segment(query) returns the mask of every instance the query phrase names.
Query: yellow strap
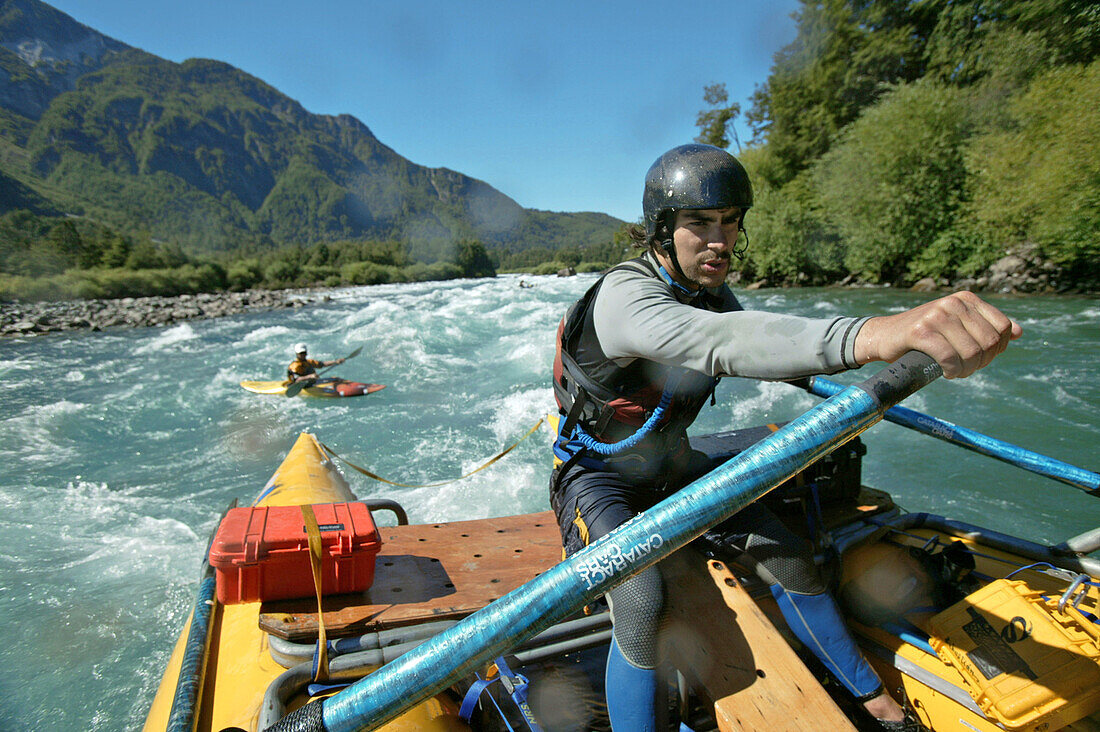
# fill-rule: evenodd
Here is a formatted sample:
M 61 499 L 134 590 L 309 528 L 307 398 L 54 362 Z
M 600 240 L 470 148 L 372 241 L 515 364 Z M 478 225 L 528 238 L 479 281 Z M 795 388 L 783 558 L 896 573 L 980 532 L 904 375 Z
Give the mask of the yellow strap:
M 313 681 L 319 683 L 327 680 L 328 674 L 327 641 L 323 617 L 322 596 L 322 576 L 323 546 L 319 527 L 313 509 L 309 504 L 300 506 L 305 523 L 308 540 L 311 566 L 317 602 L 318 642 L 317 662 L 315 666 Z
M 454 479 L 430 484 L 404 484 L 385 479 L 366 469 L 352 463 L 339 455 L 324 443 L 319 443 L 327 452 L 353 469 L 375 480 L 399 487 L 421 488 L 441 486 L 464 479 L 488 467 L 506 455 L 531 435 L 545 422 L 547 418 L 542 418 L 521 438 L 513 444 L 476 469 Z

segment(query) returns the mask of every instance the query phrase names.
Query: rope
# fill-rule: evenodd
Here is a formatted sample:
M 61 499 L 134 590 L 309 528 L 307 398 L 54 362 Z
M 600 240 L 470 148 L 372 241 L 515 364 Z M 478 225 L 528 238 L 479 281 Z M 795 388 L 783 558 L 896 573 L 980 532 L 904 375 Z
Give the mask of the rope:
M 465 479 L 490 466 L 505 456 L 535 432 L 548 419 L 544 417 L 539 420 L 524 436 L 479 467 L 454 479 L 428 484 L 405 484 L 389 480 L 353 463 L 342 457 L 324 443 L 320 443 L 323 449 L 349 467 L 370 478 L 393 486 L 409 488 L 421 488 L 442 486 Z

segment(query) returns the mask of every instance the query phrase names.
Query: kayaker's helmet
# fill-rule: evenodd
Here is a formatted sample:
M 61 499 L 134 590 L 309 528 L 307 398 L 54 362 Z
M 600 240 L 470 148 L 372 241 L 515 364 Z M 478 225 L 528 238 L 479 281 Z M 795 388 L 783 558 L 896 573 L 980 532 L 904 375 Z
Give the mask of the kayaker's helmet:
M 307 344 L 300 342 L 294 345 L 294 355 L 300 355 L 308 353 Z
M 643 212 L 647 242 L 661 246 L 679 269 L 672 243 L 673 220 L 678 210 L 740 208 L 742 212 L 741 224 L 743 228 L 744 214 L 753 204 L 753 192 L 747 172 L 739 161 L 727 151 L 715 146 L 694 143 L 679 146 L 661 155 L 652 165 L 646 174 L 643 198 Z

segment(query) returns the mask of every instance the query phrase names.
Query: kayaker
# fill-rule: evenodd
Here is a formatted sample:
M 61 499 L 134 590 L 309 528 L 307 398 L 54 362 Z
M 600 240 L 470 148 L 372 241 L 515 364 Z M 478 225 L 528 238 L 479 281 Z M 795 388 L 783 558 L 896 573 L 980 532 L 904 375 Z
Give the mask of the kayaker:
M 689 449 L 687 430 L 723 375 L 783 380 L 856 368 L 871 361 L 892 361 L 910 350 L 921 350 L 940 363 L 947 378 L 965 377 L 985 366 L 1022 333 L 1019 325 L 970 292 L 956 293 L 891 316 L 816 319 L 744 310 L 725 282 L 732 256 L 741 257 L 746 248 L 745 217 L 754 200 L 748 175 L 738 160 L 721 148 L 690 143 L 665 153 L 648 169 L 643 196 L 644 225 L 630 232 L 641 256 L 612 268 L 572 307 L 559 328 L 553 383 L 561 417 L 550 490 L 567 554 L 575 553 L 713 467 L 703 454 Z M 708 547 L 736 555 L 767 582 L 792 630 L 885 730 L 921 730 L 919 722 L 895 701 L 857 648 L 821 578 L 808 543 L 792 534 L 766 507 L 754 503 L 705 536 Z M 658 682 L 657 637 L 664 613 L 664 589 L 658 565 L 630 578 L 607 593 L 615 624 L 607 666 L 606 700 L 615 732 L 654 729 L 666 686 Z M 666 390 L 666 404 L 653 429 L 638 429 L 659 407 Z
M 294 347 L 295 360 L 288 367 L 286 385 L 298 381 L 315 379 L 317 369 L 329 366 L 342 364 L 346 359 L 341 358 L 326 362 L 308 358 L 308 351 L 306 343 L 298 342 Z

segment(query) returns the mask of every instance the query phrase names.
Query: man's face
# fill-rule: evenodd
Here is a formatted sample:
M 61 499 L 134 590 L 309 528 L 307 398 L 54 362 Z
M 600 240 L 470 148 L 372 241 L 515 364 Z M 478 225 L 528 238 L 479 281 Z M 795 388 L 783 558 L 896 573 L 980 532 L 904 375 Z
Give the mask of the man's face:
M 679 264 L 690 283 L 682 283 L 693 289 L 700 287 L 716 287 L 723 284 L 728 273 L 731 254 L 737 243 L 742 212 L 737 206 L 724 209 L 682 210 L 677 212 L 673 232 L 673 241 Z M 679 279 L 674 268 L 666 268 L 674 278 Z

